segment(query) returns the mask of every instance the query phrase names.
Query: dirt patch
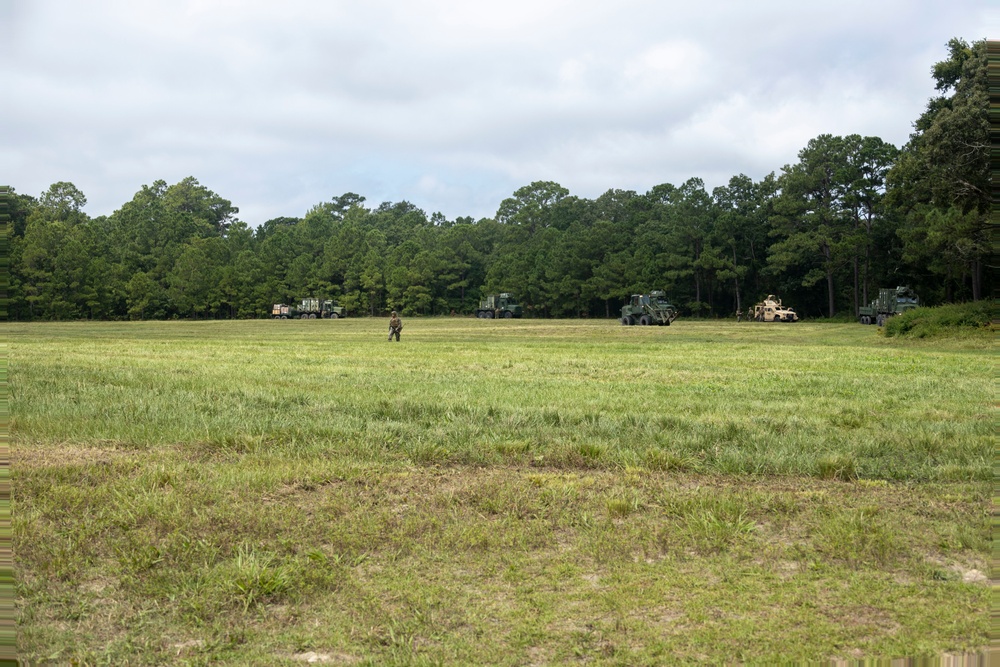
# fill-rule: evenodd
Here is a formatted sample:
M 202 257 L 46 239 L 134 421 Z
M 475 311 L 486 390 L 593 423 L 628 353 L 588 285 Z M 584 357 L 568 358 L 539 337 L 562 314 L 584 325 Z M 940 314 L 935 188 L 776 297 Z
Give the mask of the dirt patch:
M 309 652 L 298 653 L 291 655 L 292 659 L 309 664 L 331 664 L 342 665 L 353 664 L 359 662 L 360 658 L 345 653 L 337 652 L 330 653 L 309 651 Z
M 962 572 L 962 580 L 966 583 L 976 583 L 985 585 L 989 583 L 989 577 L 984 573 L 976 569 L 965 571 Z
M 63 467 L 77 465 L 90 465 L 113 462 L 134 457 L 136 453 L 134 449 L 130 450 L 119 449 L 112 443 L 107 447 L 88 447 L 72 445 L 40 446 L 11 446 L 11 468 L 40 468 Z
M 202 648 L 205 642 L 202 640 L 189 640 L 172 644 L 171 648 L 175 650 L 178 657 L 185 652 Z

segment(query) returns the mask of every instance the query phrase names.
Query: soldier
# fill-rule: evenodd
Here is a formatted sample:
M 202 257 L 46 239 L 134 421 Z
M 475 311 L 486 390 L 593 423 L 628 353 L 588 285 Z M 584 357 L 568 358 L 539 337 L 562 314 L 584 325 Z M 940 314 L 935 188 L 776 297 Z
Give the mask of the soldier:
M 400 340 L 400 333 L 403 327 L 401 320 L 397 315 L 396 311 L 392 311 L 389 326 L 389 335 L 388 340 L 392 341 L 394 335 L 397 342 Z

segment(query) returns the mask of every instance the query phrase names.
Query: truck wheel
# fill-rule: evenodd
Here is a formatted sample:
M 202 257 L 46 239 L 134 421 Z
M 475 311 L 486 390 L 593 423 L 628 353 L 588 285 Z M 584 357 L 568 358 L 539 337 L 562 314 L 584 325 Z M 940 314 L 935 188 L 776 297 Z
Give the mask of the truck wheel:
M 494 319 L 494 313 L 491 311 L 486 311 L 484 314 L 487 320 L 488 319 Z
M 502 316 L 506 319 L 513 318 L 514 315 L 512 311 L 505 311 Z
M 627 316 L 623 316 L 622 318 L 621 316 L 620 322 L 623 326 L 627 326 L 629 324 Z
M 648 316 L 644 315 L 640 317 L 639 321 L 639 325 L 646 326 L 650 325 L 650 319 Z
M 332 312 L 329 317 L 331 318 L 329 319 L 337 319 L 339 318 L 339 314 L 335 312 Z

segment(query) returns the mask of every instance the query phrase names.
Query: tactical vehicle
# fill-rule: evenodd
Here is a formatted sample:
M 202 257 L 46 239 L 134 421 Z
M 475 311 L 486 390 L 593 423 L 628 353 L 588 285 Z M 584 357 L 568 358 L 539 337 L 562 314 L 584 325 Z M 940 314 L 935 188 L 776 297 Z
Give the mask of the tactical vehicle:
M 899 286 L 895 288 L 881 288 L 876 299 L 873 300 L 869 306 L 863 306 L 859 308 L 859 322 L 866 325 L 873 324 L 883 326 L 888 318 L 919 306 L 919 299 L 913 290 L 906 286 Z
M 783 306 L 780 300 L 773 295 L 769 295 L 764 301 L 754 306 L 754 319 L 759 322 L 795 322 L 799 319 L 793 308 Z
M 314 319 L 318 318 L 327 319 L 336 319 L 345 316 L 344 309 L 334 301 L 315 298 L 303 298 L 297 307 L 284 304 L 273 304 L 271 314 L 273 319 Z
M 511 293 L 502 293 L 497 295 L 491 295 L 487 296 L 481 300 L 479 307 L 475 312 L 477 318 L 491 319 L 496 318 L 520 318 L 522 315 L 522 307 L 517 302 Z
M 653 325 L 668 326 L 678 317 L 679 313 L 675 307 L 667 300 L 663 291 L 655 290 L 647 294 L 636 294 L 631 296 L 630 302 L 621 308 L 621 325 Z

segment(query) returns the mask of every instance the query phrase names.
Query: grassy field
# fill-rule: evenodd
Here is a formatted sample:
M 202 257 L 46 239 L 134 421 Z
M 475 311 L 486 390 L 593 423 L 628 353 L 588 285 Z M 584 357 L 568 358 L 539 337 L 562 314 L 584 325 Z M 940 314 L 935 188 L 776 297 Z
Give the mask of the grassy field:
M 611 321 L 408 319 L 401 343 L 387 343 L 383 320 L 8 324 L 15 552 L 20 652 L 26 657 L 90 663 L 287 664 L 544 664 L 583 661 L 608 664 L 799 660 L 928 655 L 981 651 L 988 643 L 990 523 L 995 412 L 992 338 L 907 342 L 883 339 L 863 325 L 678 322 L 669 328 L 620 326 Z

